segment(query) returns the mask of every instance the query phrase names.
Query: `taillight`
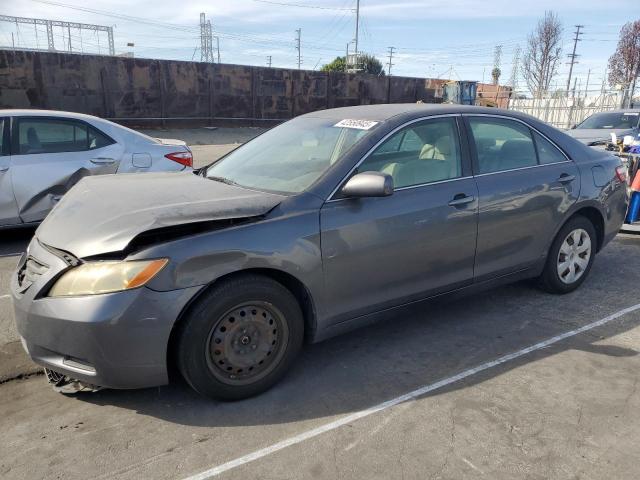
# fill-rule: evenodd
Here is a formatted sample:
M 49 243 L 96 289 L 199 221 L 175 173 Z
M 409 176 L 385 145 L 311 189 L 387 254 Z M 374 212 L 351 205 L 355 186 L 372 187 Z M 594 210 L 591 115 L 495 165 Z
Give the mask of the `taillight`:
M 616 173 L 616 178 L 622 183 L 626 183 L 627 181 L 627 170 L 624 166 L 620 165 L 621 166 L 616 167 L 615 171 Z
M 186 151 L 188 152 L 182 151 L 184 152 L 180 152 L 170 153 L 165 155 L 166 158 L 181 164 L 188 167 L 193 167 L 193 157 L 191 151 Z

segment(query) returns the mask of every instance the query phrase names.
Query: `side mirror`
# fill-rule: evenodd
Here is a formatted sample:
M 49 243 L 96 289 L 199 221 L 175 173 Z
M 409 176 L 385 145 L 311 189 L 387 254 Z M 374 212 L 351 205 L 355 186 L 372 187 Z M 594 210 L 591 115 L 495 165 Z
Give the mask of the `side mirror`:
M 379 172 L 368 171 L 357 174 L 348 180 L 340 192 L 346 197 L 360 198 L 367 197 L 383 197 L 392 195 L 394 190 L 393 179 L 390 175 Z

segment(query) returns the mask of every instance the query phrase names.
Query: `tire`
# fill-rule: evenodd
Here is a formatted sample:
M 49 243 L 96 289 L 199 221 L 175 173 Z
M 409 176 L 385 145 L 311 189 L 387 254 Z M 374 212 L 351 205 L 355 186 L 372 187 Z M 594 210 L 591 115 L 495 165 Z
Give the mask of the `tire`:
M 559 231 L 550 248 L 542 275 L 538 279 L 539 286 L 547 292 L 557 294 L 564 294 L 574 291 L 584 282 L 590 271 L 596 254 L 597 240 L 595 228 L 590 220 L 579 215 L 570 219 Z
M 260 275 L 246 274 L 228 280 L 216 285 L 202 296 L 184 318 L 178 338 L 176 358 L 180 372 L 188 384 L 199 393 L 213 399 L 232 401 L 243 399 L 262 393 L 278 382 L 291 366 L 302 347 L 304 335 L 304 321 L 299 303 L 290 291 L 278 282 Z

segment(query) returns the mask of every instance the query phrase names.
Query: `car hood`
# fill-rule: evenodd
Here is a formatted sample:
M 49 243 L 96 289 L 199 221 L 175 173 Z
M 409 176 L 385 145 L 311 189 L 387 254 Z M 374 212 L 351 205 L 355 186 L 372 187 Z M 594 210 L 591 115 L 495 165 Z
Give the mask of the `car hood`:
M 633 130 L 627 129 L 583 129 L 575 128 L 577 129 L 572 129 L 565 132 L 570 136 L 583 143 L 588 145 L 595 142 L 606 141 L 611 141 L 611 133 L 615 133 L 619 139 L 626 135 L 633 134 Z
M 211 180 L 189 173 L 146 173 L 85 177 L 65 195 L 36 231 L 36 236 L 41 243 L 70 253 L 80 258 L 121 251 L 138 235 L 146 231 L 192 223 L 231 219 L 244 219 L 265 214 L 287 197 L 256 191 Z

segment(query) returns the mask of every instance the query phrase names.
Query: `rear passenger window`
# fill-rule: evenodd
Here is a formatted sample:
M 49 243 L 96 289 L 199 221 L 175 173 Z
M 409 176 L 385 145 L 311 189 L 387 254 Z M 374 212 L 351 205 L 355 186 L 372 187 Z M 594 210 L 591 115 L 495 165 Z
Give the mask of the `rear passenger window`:
M 545 138 L 541 135 L 534 131 L 534 136 L 535 140 L 540 164 L 546 164 L 567 161 L 566 157 L 550 142 Z
M 378 171 L 391 175 L 394 181 L 394 187 L 399 188 L 424 184 L 456 178 L 461 176 L 461 159 L 458 136 L 458 132 L 455 119 L 449 117 L 415 123 L 397 132 L 376 149 L 358 168 L 356 172 L 371 171 Z
M 96 129 L 90 126 L 88 136 L 88 149 L 91 150 L 104 147 L 113 144 L 114 142 L 111 138 L 102 133 Z
M 69 120 L 47 119 L 18 119 L 19 154 L 26 154 L 55 153 L 66 152 L 72 152 L 88 150 L 88 130 L 86 124 Z
M 506 119 L 477 117 L 470 117 L 469 121 L 477 152 L 479 173 L 489 173 L 537 165 L 536 151 L 529 128 L 518 122 Z

